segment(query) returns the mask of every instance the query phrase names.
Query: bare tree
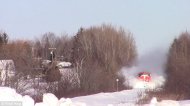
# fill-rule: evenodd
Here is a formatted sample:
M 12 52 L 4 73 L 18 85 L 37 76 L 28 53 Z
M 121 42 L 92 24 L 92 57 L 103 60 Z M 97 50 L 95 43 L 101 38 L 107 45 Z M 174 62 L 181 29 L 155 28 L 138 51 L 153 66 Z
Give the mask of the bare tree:
M 60 36 L 57 36 L 53 33 L 49 33 L 51 32 L 43 34 L 41 38 L 40 39 L 36 39 L 34 42 L 33 48 L 34 50 L 34 57 L 41 57 L 43 59 L 49 59 L 50 51 L 49 47 L 50 48 L 56 48 L 56 50 L 54 51 L 56 55 L 56 58 L 59 60 L 63 60 L 70 61 L 71 59 L 72 43 L 72 39 L 67 36 L 67 34 L 64 34 Z
M 115 80 L 119 77 L 117 74 L 121 67 L 125 66 L 129 66 L 132 64 L 136 57 L 136 49 L 134 40 L 131 33 L 127 33 L 121 28 L 118 29 L 109 25 L 101 25 L 103 26 L 93 27 L 86 29 L 81 28 L 77 34 L 74 38 L 73 55 L 73 61 L 75 68 L 77 68 L 80 76 L 81 84 L 82 89 L 88 92 L 93 92 L 113 90 L 115 89 Z
M 170 48 L 168 58 L 167 67 L 166 71 L 167 75 L 166 90 L 173 93 L 181 95 L 183 98 L 178 97 L 180 98 L 178 99 L 183 99 L 188 98 L 190 97 L 190 93 L 187 92 L 189 92 L 190 78 L 189 79 L 190 72 L 189 68 L 190 68 L 190 34 L 186 32 L 180 35 L 179 38 L 174 39 L 174 40 Z

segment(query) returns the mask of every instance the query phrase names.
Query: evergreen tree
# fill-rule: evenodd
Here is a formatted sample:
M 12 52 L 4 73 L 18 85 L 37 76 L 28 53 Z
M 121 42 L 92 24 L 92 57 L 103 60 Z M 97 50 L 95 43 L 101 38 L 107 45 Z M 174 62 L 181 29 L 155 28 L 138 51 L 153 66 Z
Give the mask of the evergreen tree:
M 9 43 L 8 42 L 8 37 L 7 33 L 3 32 L 1 32 L 0 35 L 0 45 L 5 44 Z

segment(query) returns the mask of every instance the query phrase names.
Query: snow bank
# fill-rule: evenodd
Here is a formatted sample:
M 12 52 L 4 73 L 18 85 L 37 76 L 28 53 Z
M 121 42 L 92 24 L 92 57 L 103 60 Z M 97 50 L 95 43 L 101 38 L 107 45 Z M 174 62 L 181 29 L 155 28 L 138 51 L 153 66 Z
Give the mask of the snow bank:
M 147 106 L 190 106 L 190 101 L 189 100 L 181 101 L 167 100 L 163 100 L 160 102 L 157 101 L 157 98 L 153 97 L 150 103 L 151 104 L 144 105 Z
M 61 98 L 59 101 L 58 98 L 53 94 L 49 93 L 45 93 L 43 96 L 43 102 L 37 103 L 34 105 L 34 101 L 31 97 L 27 95 L 23 96 L 17 93 L 16 92 L 14 89 L 6 87 L 0 87 L 0 106 L 2 106 L 2 103 L 9 102 L 10 105 L 11 101 L 13 103 L 20 103 L 20 105 L 15 105 L 18 106 L 86 106 L 86 104 L 81 102 L 74 102 L 70 99 Z
M 24 98 L 22 100 L 23 106 L 34 106 L 34 101 L 30 96 L 26 95 L 22 97 Z
M 0 87 L 0 101 L 22 101 L 22 97 L 19 93 L 18 95 L 15 90 L 7 87 Z
M 49 93 L 45 94 L 43 96 L 43 103 L 47 105 L 48 106 L 57 106 L 58 102 L 58 98 L 53 94 Z
M 24 106 L 34 106 L 34 101 L 30 96 L 26 96 L 28 95 L 22 97 L 20 94 L 16 93 L 17 92 L 13 89 L 6 87 L 0 87 L 0 102 L 2 103 L 7 101 L 8 102 L 13 102 L 14 103 L 15 102 L 23 104 L 21 105 Z

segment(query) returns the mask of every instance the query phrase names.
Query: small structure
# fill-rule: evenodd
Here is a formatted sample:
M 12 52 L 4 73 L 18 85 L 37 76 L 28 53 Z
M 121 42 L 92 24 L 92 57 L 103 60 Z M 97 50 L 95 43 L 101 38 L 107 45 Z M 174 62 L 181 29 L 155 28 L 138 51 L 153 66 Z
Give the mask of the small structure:
M 61 69 L 62 68 L 71 68 L 72 67 L 72 63 L 63 61 L 61 62 L 59 62 L 56 66 Z
M 13 60 L 0 60 L 0 81 L 1 85 L 5 85 L 6 81 L 7 80 L 15 75 L 15 66 Z

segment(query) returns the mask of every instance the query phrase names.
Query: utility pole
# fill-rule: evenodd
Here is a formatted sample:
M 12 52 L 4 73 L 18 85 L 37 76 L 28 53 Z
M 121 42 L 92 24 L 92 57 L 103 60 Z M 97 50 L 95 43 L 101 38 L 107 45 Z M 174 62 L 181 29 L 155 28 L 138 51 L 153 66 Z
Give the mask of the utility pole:
M 118 85 L 119 79 L 116 79 L 117 87 L 117 93 L 118 91 Z
M 56 48 L 49 48 L 50 51 L 51 49 L 50 55 L 51 53 L 51 58 L 52 62 L 53 62 L 55 54 L 54 55 L 54 50 L 56 50 Z

